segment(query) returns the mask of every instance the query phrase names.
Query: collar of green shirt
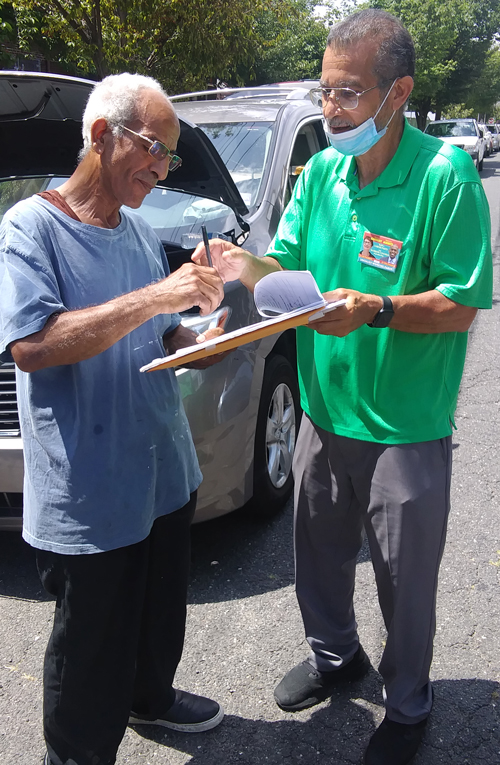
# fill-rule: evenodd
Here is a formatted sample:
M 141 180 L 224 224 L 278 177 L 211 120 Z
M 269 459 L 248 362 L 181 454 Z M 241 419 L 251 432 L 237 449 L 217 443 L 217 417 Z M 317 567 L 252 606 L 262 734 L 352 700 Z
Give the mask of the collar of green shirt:
M 355 157 L 343 157 L 335 169 L 338 178 L 342 180 L 352 192 L 356 193 L 358 197 L 366 197 L 376 195 L 379 189 L 400 185 L 404 182 L 421 147 L 423 132 L 413 127 L 405 120 L 403 132 L 399 146 L 394 156 L 388 165 L 380 175 L 360 191 Z

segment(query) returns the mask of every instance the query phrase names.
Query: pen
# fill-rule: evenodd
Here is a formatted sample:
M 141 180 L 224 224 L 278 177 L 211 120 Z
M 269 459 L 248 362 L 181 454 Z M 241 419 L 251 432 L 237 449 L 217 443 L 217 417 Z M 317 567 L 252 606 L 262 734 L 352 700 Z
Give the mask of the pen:
M 213 267 L 212 259 L 211 257 L 208 237 L 206 227 L 207 226 L 203 225 L 201 227 L 206 254 L 209 266 Z

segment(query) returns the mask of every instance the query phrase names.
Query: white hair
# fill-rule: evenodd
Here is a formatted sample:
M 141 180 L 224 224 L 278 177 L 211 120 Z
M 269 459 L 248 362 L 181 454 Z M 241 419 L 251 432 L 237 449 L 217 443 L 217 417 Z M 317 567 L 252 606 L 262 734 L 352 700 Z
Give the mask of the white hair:
M 137 104 L 140 94 L 146 90 L 153 90 L 162 94 L 168 101 L 168 95 L 159 82 L 150 77 L 137 74 L 123 73 L 108 76 L 100 82 L 95 85 L 90 94 L 84 111 L 82 128 L 83 146 L 79 154 L 79 161 L 90 151 L 92 145 L 91 130 L 93 123 L 100 118 L 105 118 L 115 134 L 119 136 L 122 132 L 118 126 L 136 119 L 137 113 Z

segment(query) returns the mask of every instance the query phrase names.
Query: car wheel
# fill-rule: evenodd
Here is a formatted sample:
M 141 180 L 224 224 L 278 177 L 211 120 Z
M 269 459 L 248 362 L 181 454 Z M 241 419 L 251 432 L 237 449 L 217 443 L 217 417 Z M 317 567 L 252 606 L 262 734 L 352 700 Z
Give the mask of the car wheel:
M 293 484 L 292 463 L 297 431 L 301 413 L 296 373 L 287 358 L 281 355 L 272 355 L 266 363 L 255 435 L 254 462 L 254 493 L 251 505 L 253 513 L 259 516 L 271 516 L 282 508 L 291 495 Z
M 480 160 L 482 161 L 478 161 L 477 165 L 477 169 L 479 173 L 480 172 L 483 170 L 483 166 L 484 158 Z

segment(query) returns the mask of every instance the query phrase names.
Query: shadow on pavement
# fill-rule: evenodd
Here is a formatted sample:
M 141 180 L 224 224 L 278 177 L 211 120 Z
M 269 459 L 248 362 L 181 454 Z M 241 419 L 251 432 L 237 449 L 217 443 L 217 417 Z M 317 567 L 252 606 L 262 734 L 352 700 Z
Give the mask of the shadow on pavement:
M 487 178 L 500 175 L 500 157 L 499 153 L 495 153 L 495 154 L 489 157 L 484 159 L 483 166 L 483 170 L 479 174 L 480 178 L 483 180 Z
M 195 604 L 230 601 L 281 589 L 294 584 L 293 542 L 292 538 L 293 508 L 290 500 L 284 510 L 273 518 L 264 520 L 254 517 L 247 507 L 217 519 L 192 526 L 192 565 L 188 603 Z M 39 601 L 51 600 L 41 586 L 36 569 L 35 552 L 22 538 L 19 532 L 0 532 L 0 596 Z M 359 563 L 370 560 L 366 543 L 360 552 Z
M 191 581 L 188 602 L 194 604 L 235 600 L 277 590 L 294 584 L 293 529 L 293 507 L 290 499 L 285 509 L 271 520 L 254 518 L 246 508 L 229 515 L 201 524 L 195 525 L 192 530 L 192 558 Z M 358 558 L 359 564 L 371 559 L 366 540 Z
M 134 728 L 138 735 L 190 755 L 189 765 L 242 765 L 264 765 L 303 764 L 356 765 L 361 762 L 368 741 L 377 726 L 371 704 L 380 704 L 381 680 L 373 671 L 364 681 L 335 694 L 332 700 L 313 711 L 284 715 L 280 721 L 251 720 L 228 714 L 220 727 L 205 734 L 196 735 L 171 732 L 149 726 L 138 726 Z M 435 695 L 434 707 L 420 752 L 413 761 L 417 765 L 491 765 L 499 762 L 500 733 L 498 697 L 499 683 L 474 679 L 456 680 L 439 680 L 434 683 Z M 353 694 L 359 692 L 362 697 L 356 698 Z

